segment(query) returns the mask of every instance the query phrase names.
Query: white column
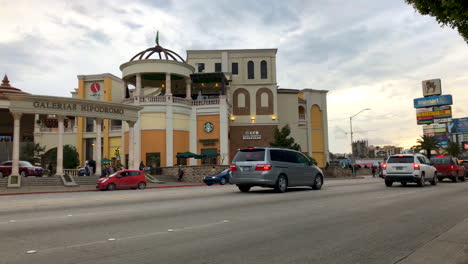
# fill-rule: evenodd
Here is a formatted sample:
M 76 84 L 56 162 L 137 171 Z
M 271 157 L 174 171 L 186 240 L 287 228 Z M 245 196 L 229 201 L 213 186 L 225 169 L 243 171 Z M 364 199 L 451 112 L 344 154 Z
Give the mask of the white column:
M 123 84 L 122 93 L 122 100 L 125 99 L 127 87 L 128 87 L 128 82 L 124 80 Z
M 133 163 L 134 169 L 139 169 L 140 164 L 141 160 L 141 122 L 140 113 L 138 113 L 138 120 L 139 121 L 135 122 L 134 128 L 133 143 L 134 150 L 133 159 Z
M 227 165 L 229 164 L 229 160 L 228 131 L 228 123 L 229 121 L 227 105 L 226 100 L 226 96 L 224 95 L 220 97 L 220 105 L 219 103 L 220 111 L 219 109 L 220 114 L 219 119 L 220 117 L 220 154 L 221 156 L 220 161 L 221 163 L 221 159 L 223 165 Z M 223 157 L 224 155 L 224 159 L 223 161 Z
M 129 156 L 128 165 L 128 169 L 134 169 L 134 126 L 135 122 L 129 121 L 127 121 L 127 122 L 129 126 Z
M 40 132 L 40 124 L 38 124 L 39 118 L 39 114 L 35 114 L 34 123 L 34 133 L 36 133 Z
M 166 109 L 166 166 L 172 166 L 174 165 L 173 160 L 173 110 L 173 105 L 171 104 L 167 104 Z
M 101 132 L 102 126 L 102 119 L 98 118 L 95 119 L 96 123 L 96 138 L 95 142 L 96 164 L 96 171 L 95 175 L 97 176 L 101 176 L 102 172 L 102 168 L 101 164 L 102 158 L 102 143 L 101 145 L 102 139 L 102 130 Z
M 166 87 L 166 91 L 165 95 L 172 95 L 171 86 L 171 75 L 170 73 L 166 73 L 166 84 L 165 82 Z
M 121 139 L 120 156 L 120 161 L 122 165 L 122 166 L 126 167 L 127 163 L 126 165 L 125 150 L 126 150 L 125 145 L 125 121 L 122 120 L 121 127 Z
M 20 141 L 20 123 L 22 115 L 22 113 L 11 113 L 14 119 L 13 144 L 13 150 L 12 171 L 11 175 L 19 175 L 19 161 Z
M 192 107 L 192 109 L 190 119 L 189 141 L 190 147 L 190 152 L 197 154 L 199 154 L 197 148 L 197 120 L 196 107 Z M 197 165 L 197 160 L 193 158 L 189 158 L 189 164 L 192 165 Z
M 136 74 L 136 84 L 134 94 L 135 101 L 139 103 L 141 95 L 141 89 L 142 85 L 141 80 L 141 74 L 137 73 L 139 74 Z
M 186 99 L 191 99 L 191 80 L 190 78 L 186 78 Z
M 57 116 L 58 123 L 58 127 L 57 140 L 58 140 L 57 147 L 57 160 L 56 171 L 56 175 L 63 175 L 63 144 L 64 124 L 64 116 Z

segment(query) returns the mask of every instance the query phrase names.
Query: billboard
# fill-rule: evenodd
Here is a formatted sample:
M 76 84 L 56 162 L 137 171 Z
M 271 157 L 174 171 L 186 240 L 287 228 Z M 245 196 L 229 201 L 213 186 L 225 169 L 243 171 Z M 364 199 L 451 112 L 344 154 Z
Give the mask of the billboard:
M 448 128 L 450 133 L 468 133 L 468 118 L 454 118 L 452 121 L 452 123 L 448 123 Z
M 430 96 L 421 98 L 415 98 L 414 101 L 414 107 L 417 108 L 421 108 L 434 106 L 447 105 L 451 105 L 452 103 L 452 96 L 450 95 L 438 95 L 434 96 Z
M 441 80 L 439 79 L 431 79 L 433 80 L 428 80 L 422 81 L 423 96 L 425 97 L 430 96 L 437 95 L 441 95 Z
M 437 123 L 433 120 L 438 120 L 442 119 L 443 120 L 447 118 L 451 118 L 452 114 L 451 110 L 451 106 L 442 106 L 426 108 L 420 108 L 416 109 L 416 113 L 418 124 L 428 124 Z

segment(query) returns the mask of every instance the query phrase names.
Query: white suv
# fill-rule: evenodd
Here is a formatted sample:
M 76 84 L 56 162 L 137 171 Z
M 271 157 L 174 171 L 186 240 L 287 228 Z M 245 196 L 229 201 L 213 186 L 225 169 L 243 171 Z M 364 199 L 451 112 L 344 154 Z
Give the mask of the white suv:
M 432 166 L 431 162 L 424 155 L 418 154 L 406 154 L 404 155 L 400 154 L 390 156 L 387 161 L 383 166 L 383 172 L 386 186 L 391 187 L 394 182 L 400 182 L 404 186 L 409 182 L 414 182 L 418 184 L 418 186 L 423 187 L 428 180 L 432 185 L 436 185 L 438 181 L 436 168 Z

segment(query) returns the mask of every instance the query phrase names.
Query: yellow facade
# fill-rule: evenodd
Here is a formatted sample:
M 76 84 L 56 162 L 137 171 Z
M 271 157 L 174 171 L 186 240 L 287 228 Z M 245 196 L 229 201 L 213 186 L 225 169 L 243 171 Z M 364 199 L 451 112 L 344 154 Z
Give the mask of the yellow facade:
M 220 120 L 219 115 L 204 115 L 202 116 L 197 116 L 197 140 L 198 138 L 197 147 L 197 153 L 200 154 L 202 149 L 211 148 L 215 148 L 218 153 L 220 149 Z M 208 122 L 211 122 L 213 125 L 213 131 L 207 133 L 204 129 L 204 125 Z M 208 139 L 214 139 L 218 141 L 213 142 L 213 145 L 204 145 L 203 140 Z M 201 163 L 201 159 L 198 162 L 199 166 Z
M 146 162 L 146 157 L 148 153 L 160 153 L 160 166 L 167 166 L 166 161 L 166 130 L 142 130 L 141 133 L 141 142 L 145 142 L 141 144 L 141 159 L 146 165 L 147 161 Z M 126 149 L 128 154 L 128 146 Z
M 122 141 L 121 142 L 121 137 L 109 137 L 109 146 L 107 154 L 106 152 L 104 158 L 106 158 L 110 159 L 115 158 L 115 152 L 117 149 L 121 149 L 121 145 Z M 120 155 L 122 156 L 122 152 Z
M 310 112 L 310 119 L 312 143 L 312 156 L 317 162 L 319 167 L 325 167 L 325 158 L 324 137 L 324 133 L 322 115 L 320 108 L 316 105 L 312 105 Z
M 81 165 L 85 164 L 84 149 L 83 135 L 84 127 L 84 120 L 86 120 L 82 117 L 78 117 L 77 120 L 77 142 L 76 147 L 77 145 L 77 151 L 79 155 L 79 160 Z M 85 88 L 84 80 L 79 80 L 78 87 L 78 98 L 83 99 L 84 99 L 85 93 Z

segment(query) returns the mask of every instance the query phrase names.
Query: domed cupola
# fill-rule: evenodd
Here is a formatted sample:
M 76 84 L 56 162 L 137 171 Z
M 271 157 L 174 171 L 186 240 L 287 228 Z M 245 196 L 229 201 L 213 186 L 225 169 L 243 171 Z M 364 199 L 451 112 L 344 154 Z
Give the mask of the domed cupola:
M 167 60 L 171 59 L 175 61 L 185 62 L 185 61 L 182 57 L 172 50 L 166 49 L 159 45 L 159 32 L 157 32 L 155 41 L 156 45 L 156 46 L 152 47 L 140 52 L 130 59 L 130 61 L 151 59 L 151 56 L 155 55 L 155 56 L 159 55 L 159 59 L 163 59 Z M 156 58 L 158 57 L 154 58 L 152 59 L 158 59 Z

